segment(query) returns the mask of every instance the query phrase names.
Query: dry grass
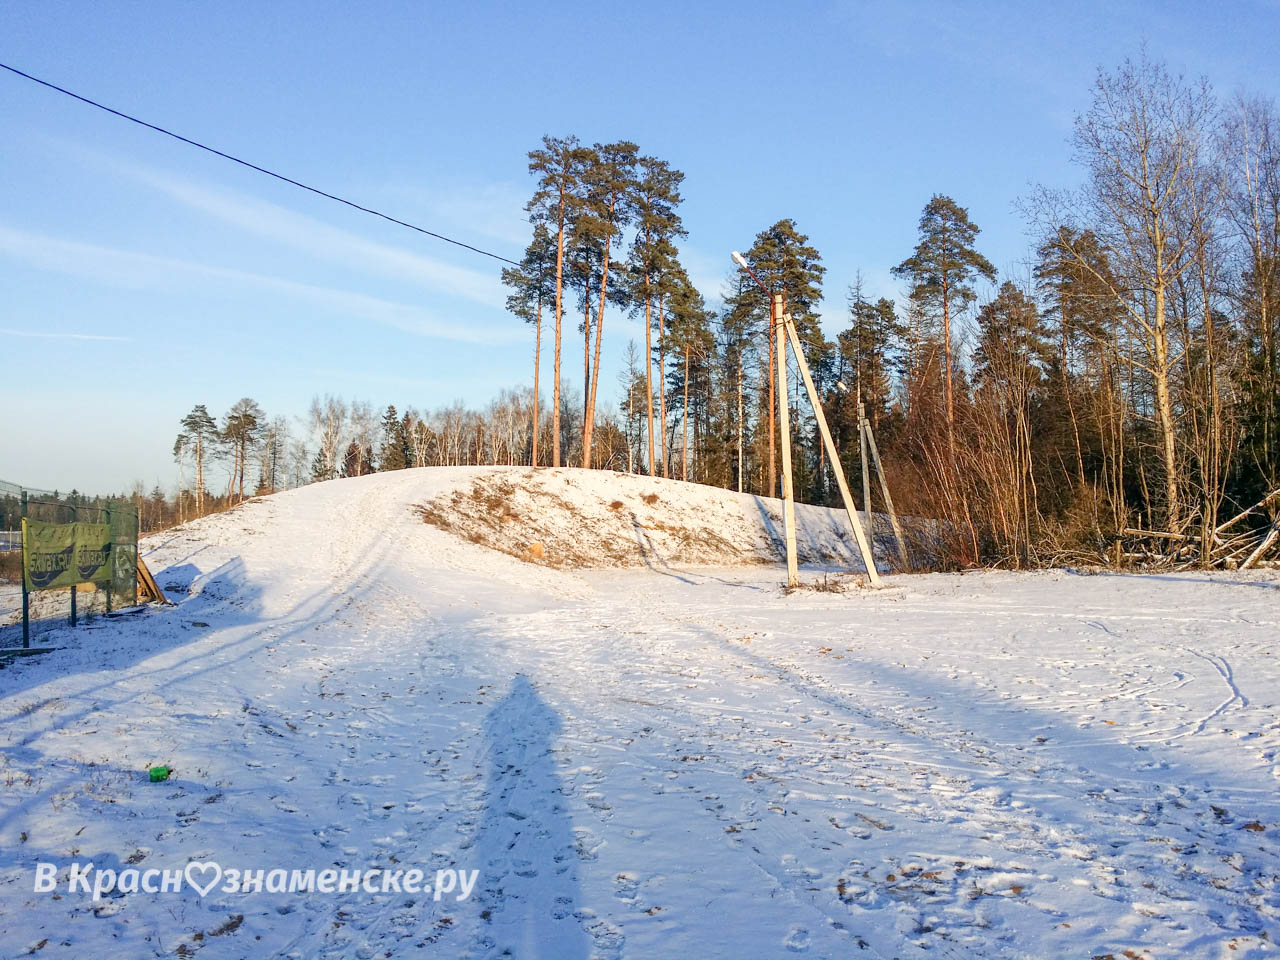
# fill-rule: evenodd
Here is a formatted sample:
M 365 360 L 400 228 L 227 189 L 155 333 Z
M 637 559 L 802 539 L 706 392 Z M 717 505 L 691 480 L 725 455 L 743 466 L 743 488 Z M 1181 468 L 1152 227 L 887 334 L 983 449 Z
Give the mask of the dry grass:
M 663 500 L 658 493 L 642 489 L 655 481 L 623 475 L 607 497 L 595 487 L 580 487 L 572 476 L 549 470 L 496 473 L 477 477 L 469 486 L 439 497 L 416 508 L 424 521 L 470 542 L 506 553 L 522 561 L 558 568 L 597 568 L 671 564 L 736 565 L 776 562 L 775 547 L 762 537 L 758 523 L 739 510 L 707 511 Z
M 808 581 L 801 580 L 793 587 L 786 587 L 786 593 L 805 592 L 832 593 L 842 594 L 851 589 L 859 589 L 865 586 L 865 581 L 860 575 L 842 574 L 823 574 L 820 579 Z

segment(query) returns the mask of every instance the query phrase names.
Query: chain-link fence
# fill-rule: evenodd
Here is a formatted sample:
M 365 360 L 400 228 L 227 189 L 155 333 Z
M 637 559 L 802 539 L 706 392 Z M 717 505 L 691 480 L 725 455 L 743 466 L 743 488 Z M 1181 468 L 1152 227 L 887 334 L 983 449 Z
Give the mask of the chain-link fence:
M 81 622 L 137 602 L 137 560 L 138 510 L 130 501 L 30 489 L 0 481 L 0 648 L 22 647 L 40 635 L 73 622 Z M 22 518 L 50 524 L 90 523 L 110 526 L 111 563 L 109 583 L 84 583 L 58 589 L 23 591 Z M 25 597 L 27 628 L 24 636 L 24 591 Z

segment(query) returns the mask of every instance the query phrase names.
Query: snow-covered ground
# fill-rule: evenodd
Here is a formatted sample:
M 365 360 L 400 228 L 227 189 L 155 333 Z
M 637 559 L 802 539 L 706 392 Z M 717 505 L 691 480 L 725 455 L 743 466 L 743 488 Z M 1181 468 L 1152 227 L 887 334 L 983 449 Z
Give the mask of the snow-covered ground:
M 259 501 L 143 542 L 148 563 L 179 604 L 48 636 L 63 650 L 0 670 L 0 951 L 4 956 L 401 957 L 867 957 L 1268 957 L 1280 955 L 1280 578 L 1274 573 L 1137 577 L 1064 573 L 889 577 L 887 589 L 783 594 L 776 566 L 684 567 L 658 558 L 636 569 L 566 570 L 528 563 L 425 524 L 414 508 L 471 486 L 483 470 L 414 470 L 312 486 Z M 98 868 L 180 870 L 193 861 L 244 869 L 479 870 L 472 895 L 392 892 L 123 892 L 99 898 L 66 888 L 71 863 Z M 676 510 L 707 489 L 564 470 L 567 501 L 657 494 Z M 38 861 L 59 865 L 57 893 L 32 891 Z M 769 507 L 728 498 L 763 525 Z M 168 782 L 148 783 L 147 766 L 172 765 Z

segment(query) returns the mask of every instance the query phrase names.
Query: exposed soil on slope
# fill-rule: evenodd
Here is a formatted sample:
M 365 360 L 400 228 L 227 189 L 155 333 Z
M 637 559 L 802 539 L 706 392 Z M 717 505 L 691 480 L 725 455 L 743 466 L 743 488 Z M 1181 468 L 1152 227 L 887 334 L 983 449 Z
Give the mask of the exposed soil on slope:
M 778 562 L 782 522 L 773 501 L 691 483 L 601 471 L 543 469 L 502 471 L 477 477 L 466 487 L 452 491 L 418 506 L 423 520 L 470 541 L 534 563 L 565 568 L 689 565 L 734 565 Z M 824 509 L 820 518 L 803 518 L 798 552 L 804 562 L 845 562 L 849 555 L 846 535 Z

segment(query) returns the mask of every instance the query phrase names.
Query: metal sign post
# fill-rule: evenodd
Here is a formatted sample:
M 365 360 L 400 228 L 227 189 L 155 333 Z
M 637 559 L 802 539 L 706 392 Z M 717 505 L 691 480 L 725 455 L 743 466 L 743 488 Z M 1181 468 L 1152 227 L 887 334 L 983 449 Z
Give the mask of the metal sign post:
M 77 624 L 77 607 L 78 583 L 73 583 L 70 588 L 70 625 L 74 628 Z M 76 507 L 72 506 L 72 522 L 75 523 L 78 519 L 78 511 Z
M 30 646 L 30 623 L 29 592 L 25 573 L 27 561 L 26 555 L 27 547 L 27 530 L 28 496 L 25 488 L 21 493 L 22 542 L 21 555 L 22 568 L 21 572 L 22 588 L 22 613 L 23 635 L 23 648 L 27 650 Z
M 112 506 L 108 503 L 105 508 L 106 521 L 112 532 L 112 538 L 110 546 L 110 562 L 112 566 L 112 578 L 108 581 L 105 594 L 105 611 L 109 614 L 112 610 L 112 598 L 115 576 L 114 572 L 115 568 L 116 558 L 115 528 L 112 522 L 113 518 Z

